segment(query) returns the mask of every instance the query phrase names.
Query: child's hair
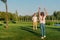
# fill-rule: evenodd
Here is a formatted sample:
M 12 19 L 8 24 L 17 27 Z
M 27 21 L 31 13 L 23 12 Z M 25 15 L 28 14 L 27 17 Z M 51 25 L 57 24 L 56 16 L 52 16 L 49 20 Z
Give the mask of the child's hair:
M 35 13 L 32 15 L 35 16 L 37 14 Z
M 36 15 L 36 13 L 33 14 Z
M 44 11 L 43 13 L 42 11 L 40 15 L 43 16 L 42 19 L 43 20 L 44 15 Z
M 44 16 L 44 12 L 40 12 L 42 13 L 39 15 Z

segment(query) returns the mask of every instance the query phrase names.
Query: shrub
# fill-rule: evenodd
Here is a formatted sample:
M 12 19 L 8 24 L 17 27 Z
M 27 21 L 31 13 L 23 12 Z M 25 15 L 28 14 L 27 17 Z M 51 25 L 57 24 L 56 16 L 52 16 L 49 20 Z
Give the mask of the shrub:
M 46 22 L 46 25 L 54 25 L 56 23 L 52 22 L 48 21 L 50 22 Z
M 17 22 L 13 20 L 14 21 L 10 21 L 15 24 Z
M 2 22 L 5 24 L 6 24 L 6 21 Z

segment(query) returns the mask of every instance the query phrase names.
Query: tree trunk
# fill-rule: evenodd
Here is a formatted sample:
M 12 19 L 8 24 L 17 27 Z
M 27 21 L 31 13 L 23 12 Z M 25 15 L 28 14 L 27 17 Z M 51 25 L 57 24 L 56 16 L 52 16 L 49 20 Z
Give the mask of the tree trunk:
M 8 13 L 7 2 L 6 3 L 6 29 L 8 29 Z

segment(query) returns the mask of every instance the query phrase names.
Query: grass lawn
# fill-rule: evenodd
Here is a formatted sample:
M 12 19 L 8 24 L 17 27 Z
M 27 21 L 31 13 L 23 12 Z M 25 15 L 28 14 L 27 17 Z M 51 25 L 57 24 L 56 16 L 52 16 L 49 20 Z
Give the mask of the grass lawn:
M 0 40 L 41 40 L 41 34 L 39 26 L 38 25 L 38 30 L 34 31 L 32 29 L 32 24 L 30 23 L 19 23 L 21 24 L 17 23 L 19 24 L 9 24 L 9 27 L 7 31 L 4 27 L 4 25 L 1 25 L 0 28 Z M 60 40 L 60 27 L 52 26 L 46 26 L 46 33 L 47 37 L 43 40 Z

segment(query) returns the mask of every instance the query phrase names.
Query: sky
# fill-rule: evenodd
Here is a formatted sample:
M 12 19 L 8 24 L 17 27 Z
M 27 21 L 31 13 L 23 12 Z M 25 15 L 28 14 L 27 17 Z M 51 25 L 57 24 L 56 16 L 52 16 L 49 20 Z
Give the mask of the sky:
M 60 11 L 60 0 L 7 0 L 8 6 L 8 12 L 10 12 L 15 13 L 17 9 L 19 15 L 33 15 L 33 13 L 38 12 L 38 7 L 40 7 L 42 12 L 43 10 L 44 12 L 44 8 L 46 8 L 46 10 L 47 10 L 49 15 L 52 15 L 54 11 Z M 0 11 L 5 11 L 5 7 L 4 3 L 0 1 Z

